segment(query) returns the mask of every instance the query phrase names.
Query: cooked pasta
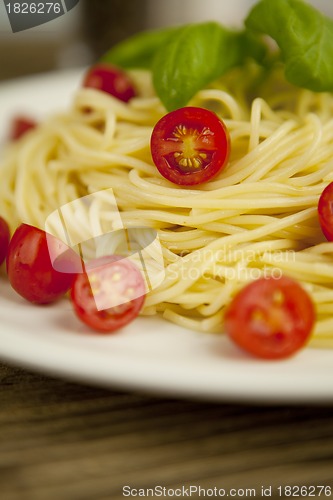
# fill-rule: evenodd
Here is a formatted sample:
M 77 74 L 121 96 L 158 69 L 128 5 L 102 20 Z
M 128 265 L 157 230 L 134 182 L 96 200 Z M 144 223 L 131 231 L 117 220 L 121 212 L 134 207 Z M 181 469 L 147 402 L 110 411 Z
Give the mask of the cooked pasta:
M 89 88 L 79 88 L 73 99 L 72 109 L 51 117 L 17 143 L 8 147 L 3 156 L 0 172 L 0 213 L 6 217 L 13 230 L 21 221 L 43 228 L 49 215 L 63 205 L 89 194 L 112 187 L 124 227 L 128 228 L 147 227 L 157 231 L 163 254 L 165 273 L 163 282 L 148 293 L 142 315 L 162 314 L 166 319 L 186 327 L 204 331 L 223 331 L 223 313 L 231 298 L 246 283 L 263 275 L 284 273 L 300 281 L 313 298 L 318 316 L 311 345 L 333 346 L 333 244 L 326 241 L 318 224 L 317 211 L 318 198 L 327 184 L 333 180 L 333 96 L 327 93 L 317 94 L 287 86 L 277 91 L 278 75 L 267 84 L 260 96 L 249 98 L 249 88 L 244 68 L 199 92 L 189 104 L 214 110 L 227 124 L 231 141 L 231 154 L 228 166 L 212 181 L 196 187 L 179 187 L 162 178 L 151 160 L 149 143 L 153 126 L 166 111 L 153 92 L 148 71 L 133 71 L 132 76 L 140 90 L 139 95 L 126 104 L 105 93 Z M 90 211 L 75 228 L 84 240 L 86 227 L 92 224 L 103 225 L 110 215 L 107 211 L 91 206 Z

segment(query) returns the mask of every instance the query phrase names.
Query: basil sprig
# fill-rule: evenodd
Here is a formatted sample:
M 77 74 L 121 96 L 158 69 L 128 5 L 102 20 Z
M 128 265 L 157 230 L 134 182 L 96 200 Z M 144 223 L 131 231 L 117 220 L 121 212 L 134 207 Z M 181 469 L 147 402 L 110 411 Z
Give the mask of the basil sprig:
M 244 34 L 233 32 L 214 22 L 208 22 L 197 24 L 192 24 L 184 27 L 162 45 L 155 55 L 152 67 L 154 88 L 168 111 L 182 107 L 202 88 L 225 73 L 233 67 L 242 64 L 247 50 Z
M 139 68 L 150 69 L 155 55 L 159 49 L 170 37 L 175 35 L 180 30 L 184 27 L 171 27 L 161 29 L 144 31 L 134 35 L 112 47 L 108 52 L 102 56 L 101 61 L 108 62 L 124 68 Z
M 327 17 L 310 5 L 300 0 L 262 0 L 253 7 L 245 22 L 246 27 L 251 30 L 266 34 L 275 40 L 281 52 L 281 58 L 285 65 L 285 76 L 288 81 L 297 86 L 318 92 L 329 91 L 333 90 L 333 20 Z
M 119 44 L 103 56 L 102 60 L 127 68 L 151 68 L 153 75 L 153 81 L 156 92 L 168 111 L 185 106 L 197 91 L 224 74 L 232 67 L 242 65 L 249 58 L 255 59 L 260 64 L 269 68 L 274 60 L 284 63 L 286 79 L 292 84 L 318 92 L 333 90 L 333 21 L 302 0 L 260 0 L 252 9 L 245 21 L 245 31 L 232 31 L 215 22 L 206 22 L 145 32 L 134 36 Z M 262 35 L 267 35 L 275 40 L 279 50 L 271 60 L 268 56 L 268 46 Z
M 153 81 L 156 92 L 168 111 L 185 106 L 196 93 L 200 89 L 225 73 L 232 67 L 243 64 L 244 60 L 250 56 L 260 61 L 264 59 L 266 52 L 266 47 L 256 36 L 246 31 L 237 32 L 224 28 L 221 24 L 214 22 L 204 22 L 140 33 L 111 48 L 100 60 L 128 68 L 151 68 L 153 75 Z

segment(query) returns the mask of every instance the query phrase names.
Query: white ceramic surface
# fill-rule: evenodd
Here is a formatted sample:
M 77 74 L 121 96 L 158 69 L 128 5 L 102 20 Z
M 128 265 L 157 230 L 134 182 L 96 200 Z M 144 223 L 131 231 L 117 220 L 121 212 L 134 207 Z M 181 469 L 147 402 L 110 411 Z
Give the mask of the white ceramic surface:
M 80 323 L 73 314 L 70 303 L 65 300 L 55 305 L 39 307 L 30 305 L 13 292 L 2 273 L 0 277 L 0 359 L 46 373 L 102 386 L 125 389 L 148 391 L 156 394 L 224 401 L 278 403 L 294 403 L 333 402 L 333 351 L 306 349 L 292 359 L 278 362 L 266 362 L 253 359 L 242 353 L 223 336 L 203 334 L 186 330 L 157 318 L 139 318 L 123 331 L 113 335 L 106 336 L 93 334 Z M 43 75 L 0 85 L 0 131 L 6 130 L 10 116 L 21 110 L 41 117 L 52 110 L 65 109 L 80 80 L 80 72 L 73 72 Z

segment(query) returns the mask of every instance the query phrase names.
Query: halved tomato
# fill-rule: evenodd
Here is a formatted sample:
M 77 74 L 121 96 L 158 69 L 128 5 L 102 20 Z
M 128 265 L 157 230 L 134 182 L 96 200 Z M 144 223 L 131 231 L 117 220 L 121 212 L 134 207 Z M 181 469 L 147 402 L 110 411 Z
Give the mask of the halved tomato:
M 75 272 L 80 267 L 76 264 L 81 260 L 72 250 L 55 237 L 36 227 L 26 224 L 21 224 L 14 233 L 10 241 L 6 260 L 7 272 L 9 280 L 15 291 L 27 300 L 33 303 L 40 304 L 44 304 L 52 302 L 60 298 L 68 291 L 72 284 Z M 57 271 L 49 255 L 58 256 L 57 262 L 58 266 L 64 270 L 64 272 Z
M 105 63 L 100 63 L 91 67 L 85 75 L 83 83 L 83 87 L 88 87 L 97 89 L 110 94 L 123 102 L 127 102 L 136 95 L 136 92 L 133 84 L 130 78 L 126 72 L 116 66 Z
M 323 233 L 328 241 L 333 241 L 333 181 L 325 188 L 321 195 L 319 199 L 318 208 L 318 215 L 321 228 Z
M 293 354 L 303 347 L 309 339 L 315 320 L 314 306 L 311 298 L 302 286 L 293 279 L 284 276 L 278 277 L 261 278 L 248 284 L 234 297 L 225 314 L 225 331 L 235 343 L 246 351 L 260 358 L 273 359 L 284 358 Z
M 230 147 L 229 133 L 225 124 L 216 114 L 206 109 L 197 107 L 184 107 L 167 114 L 158 121 L 153 130 L 151 140 L 151 150 L 152 158 L 161 175 L 173 183 L 180 185 L 197 185 L 208 181 L 218 174 L 225 166 L 229 157 Z
M 34 129 L 37 125 L 37 122 L 31 118 L 27 116 L 21 115 L 15 117 L 12 121 L 10 130 L 9 135 L 9 140 L 14 141 L 15 141 L 19 139 L 23 136 L 30 130 Z
M 117 255 L 111 255 L 94 259 L 86 265 L 86 272 L 76 275 L 71 292 L 71 298 L 75 312 L 80 320 L 98 332 L 107 333 L 113 332 L 128 324 L 137 317 L 143 305 L 146 291 L 144 280 L 139 270 L 131 260 Z

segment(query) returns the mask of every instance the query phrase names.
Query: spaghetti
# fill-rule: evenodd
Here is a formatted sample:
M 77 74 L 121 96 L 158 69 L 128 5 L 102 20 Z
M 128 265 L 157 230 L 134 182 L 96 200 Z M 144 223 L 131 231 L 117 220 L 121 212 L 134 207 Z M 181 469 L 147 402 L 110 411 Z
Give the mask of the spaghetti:
M 51 117 L 29 134 L 6 150 L 0 170 L 0 211 L 14 229 L 22 221 L 44 229 L 48 215 L 61 206 L 81 197 L 108 188 L 113 189 L 124 226 L 128 228 L 145 227 L 156 229 L 161 243 L 165 269 L 165 280 L 147 295 L 143 315 L 162 314 L 166 319 L 186 327 L 204 331 L 220 331 L 225 307 L 236 292 L 248 282 L 267 274 L 284 273 L 299 280 L 312 297 L 316 308 L 317 320 L 311 344 L 333 346 L 333 243 L 326 242 L 318 223 L 317 206 L 320 194 L 333 178 L 333 96 L 327 93 L 318 94 L 288 86 L 277 91 L 278 74 L 267 84 L 261 96 L 249 99 L 246 68 L 236 70 L 228 78 L 202 90 L 193 98 L 190 104 L 214 110 L 227 124 L 231 140 L 231 157 L 228 165 L 214 180 L 194 188 L 184 188 L 172 184 L 160 176 L 151 159 L 149 143 L 153 126 L 166 112 L 152 89 L 149 72 L 132 71 L 131 75 L 140 91 L 129 103 L 123 103 L 109 95 L 94 89 L 82 88 L 75 94 L 71 111 Z M 108 213 L 92 207 L 88 217 L 99 224 L 108 219 Z M 82 231 L 82 240 L 87 222 L 83 219 L 77 231 Z

